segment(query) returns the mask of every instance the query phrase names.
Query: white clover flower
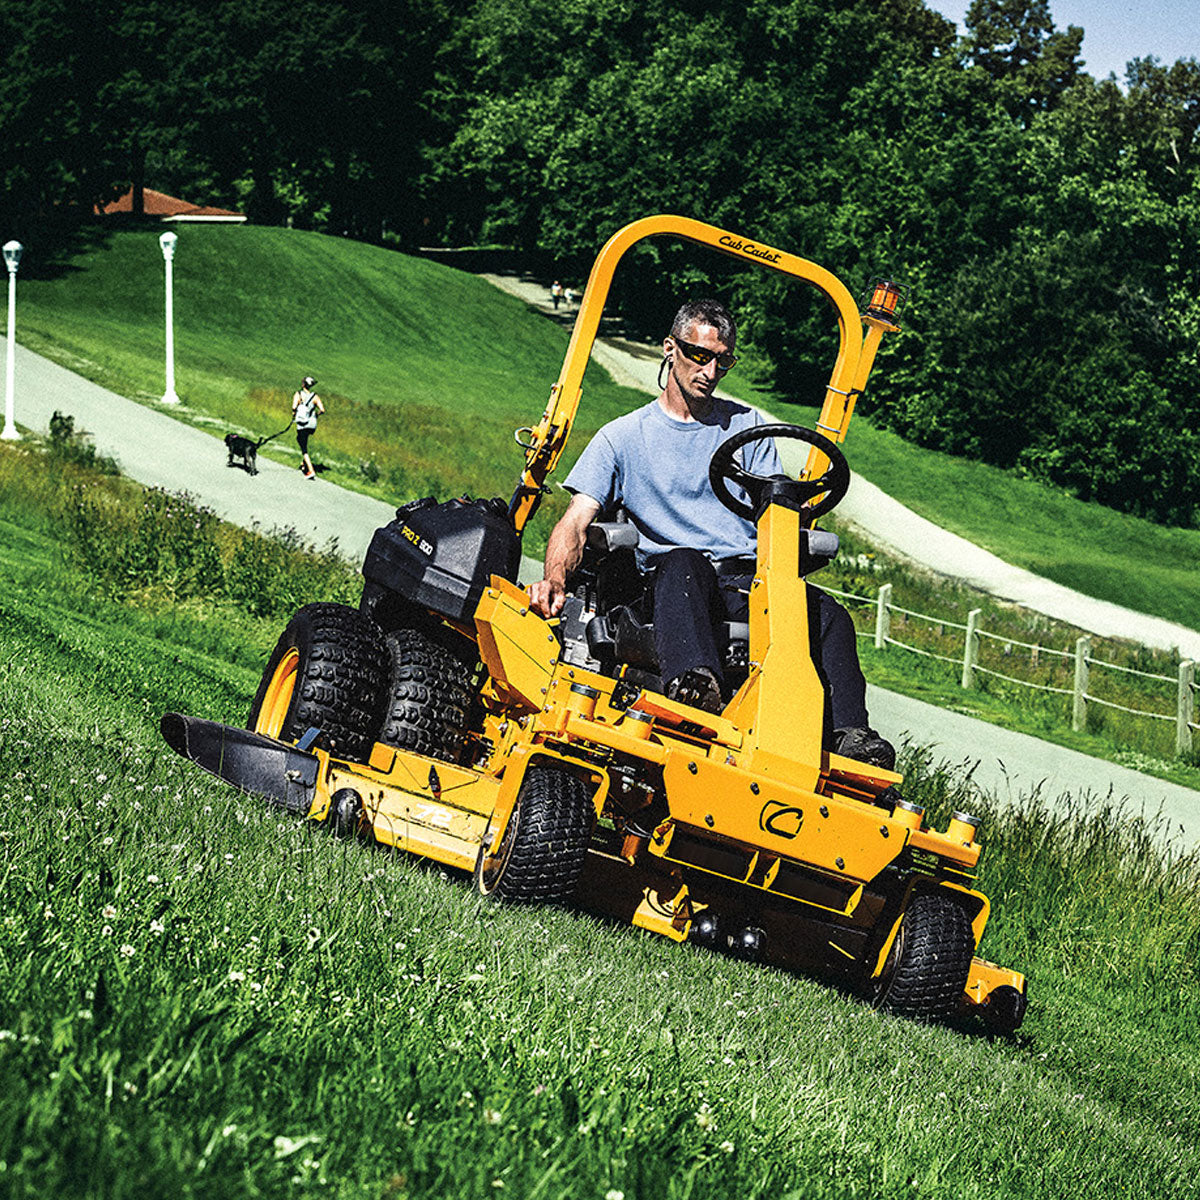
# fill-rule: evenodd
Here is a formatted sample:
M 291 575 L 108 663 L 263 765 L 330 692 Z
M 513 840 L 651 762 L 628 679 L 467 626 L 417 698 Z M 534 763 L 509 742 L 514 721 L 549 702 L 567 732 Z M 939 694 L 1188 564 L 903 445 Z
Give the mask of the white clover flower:
M 244 972 L 237 970 L 229 971 L 228 978 L 229 982 L 234 983 L 240 983 L 245 981 L 245 976 Z
M 613 1188 L 606 1191 L 604 1200 L 624 1200 L 624 1193 L 620 1189 Z
M 695 1120 L 700 1129 L 707 1133 L 713 1131 L 717 1126 L 716 1118 L 707 1102 L 702 1102 L 699 1109 L 695 1115 Z
M 102 917 L 108 920 L 114 919 L 117 915 L 117 910 L 115 906 L 111 904 L 106 904 L 102 910 Z
M 157 885 L 160 881 L 160 877 L 156 874 L 151 873 L 147 877 L 147 882 L 153 885 Z
M 120 953 L 123 957 L 130 958 L 134 956 L 135 952 L 134 946 L 128 943 L 123 943 L 120 948 Z
M 113 929 L 110 925 L 106 924 L 101 928 L 101 937 L 111 937 L 113 933 Z
M 482 1115 L 485 1123 L 491 1125 L 500 1125 L 503 1121 L 503 1115 L 497 1110 L 490 1108 L 485 1108 Z
M 734 1142 L 725 1139 L 720 1145 L 720 1150 L 727 1154 L 733 1153 L 735 1149 Z

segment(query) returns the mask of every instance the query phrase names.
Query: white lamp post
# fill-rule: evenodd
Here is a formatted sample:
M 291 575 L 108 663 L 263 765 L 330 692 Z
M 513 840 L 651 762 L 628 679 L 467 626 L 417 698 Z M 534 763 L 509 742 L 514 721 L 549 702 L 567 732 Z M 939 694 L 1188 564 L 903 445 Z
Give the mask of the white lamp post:
M 159 239 L 165 265 L 165 318 L 166 340 L 166 389 L 162 398 L 164 402 L 172 404 L 181 403 L 175 389 L 173 319 L 173 260 L 178 239 L 177 234 L 171 230 L 162 234 Z
M 0 437 L 6 440 L 17 440 L 20 436 L 15 424 L 14 414 L 16 276 L 23 250 L 23 245 L 14 239 L 3 245 L 3 255 L 9 275 L 7 326 L 5 412 L 5 422 Z

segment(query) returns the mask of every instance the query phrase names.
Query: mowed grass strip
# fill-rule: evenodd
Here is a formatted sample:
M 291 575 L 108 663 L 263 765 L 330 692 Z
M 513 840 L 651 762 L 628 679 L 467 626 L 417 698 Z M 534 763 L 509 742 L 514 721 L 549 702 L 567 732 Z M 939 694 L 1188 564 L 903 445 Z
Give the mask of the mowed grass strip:
M 19 1196 L 657 1197 L 1073 1197 L 1083 1194 L 1188 1195 L 1197 1171 L 1200 890 L 1196 858 L 1165 858 L 1151 829 L 1086 797 L 1068 814 L 1052 814 L 1035 798 L 1002 810 L 917 750 L 906 755 L 907 793 L 943 822 L 952 807 L 984 813 L 984 886 L 995 904 L 983 952 L 1029 973 L 1033 1006 L 1020 1034 L 1005 1040 L 886 1018 L 821 982 L 761 969 L 567 911 L 497 907 L 475 897 L 465 876 L 328 834 L 214 781 L 168 751 L 156 732 L 164 708 L 240 723 L 280 621 L 239 614 L 220 596 L 173 605 L 165 590 L 141 589 L 127 603 L 103 598 L 40 523 L 36 506 L 51 490 L 20 491 L 13 472 L 0 501 L 0 577 L 0 901 L 0 1150 L 5 1194 Z

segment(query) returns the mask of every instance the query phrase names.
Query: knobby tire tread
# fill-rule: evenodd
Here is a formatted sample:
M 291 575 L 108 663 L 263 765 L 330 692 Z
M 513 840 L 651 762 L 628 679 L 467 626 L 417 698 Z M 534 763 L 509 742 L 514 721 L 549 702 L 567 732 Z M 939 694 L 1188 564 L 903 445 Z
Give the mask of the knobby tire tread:
M 400 628 L 388 634 L 386 641 L 390 663 L 389 693 L 380 740 L 391 746 L 454 762 L 461 760 L 466 741 L 466 733 L 472 698 L 471 675 L 463 662 L 450 650 L 418 629 Z
M 973 929 L 965 910 L 953 900 L 943 895 L 932 893 L 914 896 L 904 917 L 904 945 L 881 1005 L 884 1010 L 898 1016 L 927 1021 L 943 1020 L 954 1013 L 965 989 L 975 948 Z
M 365 761 L 379 733 L 381 704 L 387 688 L 387 653 L 381 630 L 358 610 L 340 604 L 314 603 L 299 609 L 286 628 L 269 661 L 251 712 L 250 727 L 254 727 L 264 698 L 266 686 L 282 656 L 294 648 L 300 655 L 293 698 L 279 735 L 285 741 L 296 741 L 312 726 L 322 730 L 315 744 L 339 756 Z

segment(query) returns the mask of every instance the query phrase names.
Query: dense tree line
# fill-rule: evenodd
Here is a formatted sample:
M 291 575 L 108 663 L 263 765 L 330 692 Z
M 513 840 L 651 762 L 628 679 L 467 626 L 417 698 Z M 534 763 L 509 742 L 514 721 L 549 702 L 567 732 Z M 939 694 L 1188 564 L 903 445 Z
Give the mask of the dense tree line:
M 552 253 L 564 273 L 581 277 L 603 237 L 636 216 L 671 210 L 731 227 L 820 261 L 857 287 L 884 270 L 911 286 L 905 337 L 891 340 L 868 400 L 876 419 L 915 441 L 1013 468 L 1116 507 L 1184 524 L 1200 512 L 1200 255 L 1200 64 L 1134 61 L 1122 86 L 1087 74 L 1080 28 L 1055 29 L 1046 0 L 973 0 L 964 38 L 920 0 L 271 0 L 223 0 L 189 8 L 148 0 L 101 8 L 74 0 L 9 0 L 0 10 L 5 62 L 0 89 L 4 221 L 10 229 L 33 213 L 85 211 L 134 184 L 246 210 L 256 221 L 292 223 L 390 244 L 496 244 Z M 706 277 L 737 306 L 752 354 L 786 396 L 814 400 L 826 367 L 804 353 L 828 316 L 808 298 L 761 274 L 743 274 L 666 241 L 638 251 L 617 280 L 623 313 L 634 326 L 658 334 L 679 295 Z

